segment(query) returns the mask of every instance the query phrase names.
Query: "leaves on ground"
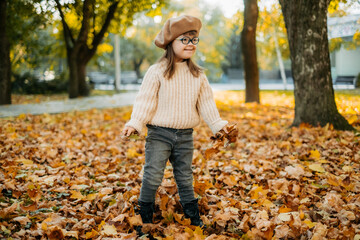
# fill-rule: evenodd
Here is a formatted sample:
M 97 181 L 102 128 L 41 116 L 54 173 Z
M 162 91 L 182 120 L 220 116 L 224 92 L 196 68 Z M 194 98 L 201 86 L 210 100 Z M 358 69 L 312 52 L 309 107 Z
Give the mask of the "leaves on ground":
M 204 123 L 195 128 L 194 137 L 195 150 L 193 164 L 195 191 L 198 197 L 202 220 L 209 227 L 202 229 L 189 225 L 189 220 L 184 218 L 170 164 L 166 166 L 163 182 L 157 193 L 156 202 L 155 223 L 144 226 L 144 230 L 159 239 L 360 239 L 360 197 L 360 148 L 359 135 L 353 132 L 334 131 L 331 126 L 310 128 L 306 124 L 296 128 L 290 128 L 293 117 L 293 103 L 290 97 L 282 94 L 266 93 L 262 95 L 263 105 L 242 103 L 243 96 L 241 92 L 223 92 L 216 95 L 218 107 L 223 118 L 237 125 L 237 140 L 225 146 L 221 145 L 216 152 L 206 158 L 205 151 L 213 147 L 210 130 Z M 108 238 L 127 239 L 136 239 L 136 226 L 142 223 L 135 209 L 140 190 L 144 160 L 144 138 L 125 140 L 121 137 L 121 130 L 131 114 L 131 107 L 118 109 L 94 110 L 51 115 L 45 114 L 37 116 L 25 115 L 0 121 L 0 219 L 1 223 L 0 236 L 18 239 L 104 239 Z M 347 119 L 352 119 L 352 125 L 359 130 L 359 99 L 351 99 L 351 103 L 345 98 L 338 105 L 339 109 Z

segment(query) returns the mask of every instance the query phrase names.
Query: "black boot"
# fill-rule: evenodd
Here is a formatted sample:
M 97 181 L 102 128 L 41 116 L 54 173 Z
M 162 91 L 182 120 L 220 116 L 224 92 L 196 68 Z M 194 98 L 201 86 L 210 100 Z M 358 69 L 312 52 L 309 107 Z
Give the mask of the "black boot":
M 146 202 L 138 201 L 139 208 L 138 211 L 142 219 L 143 224 L 149 223 L 153 223 L 153 215 L 155 208 L 154 203 L 152 202 Z M 142 236 L 145 235 L 142 231 L 142 226 L 138 226 L 136 229 L 138 236 Z M 153 239 L 152 236 L 149 236 L 150 239 Z
M 138 201 L 138 204 L 140 208 L 139 211 L 140 215 L 142 219 L 143 223 L 153 223 L 153 215 L 155 207 L 153 202 L 146 202 Z
M 199 208 L 198 203 L 198 199 L 196 199 L 192 201 L 184 204 L 182 202 L 181 204 L 183 208 L 183 212 L 184 212 L 186 218 L 190 218 L 191 222 L 191 225 L 203 227 L 205 226 L 200 218 Z

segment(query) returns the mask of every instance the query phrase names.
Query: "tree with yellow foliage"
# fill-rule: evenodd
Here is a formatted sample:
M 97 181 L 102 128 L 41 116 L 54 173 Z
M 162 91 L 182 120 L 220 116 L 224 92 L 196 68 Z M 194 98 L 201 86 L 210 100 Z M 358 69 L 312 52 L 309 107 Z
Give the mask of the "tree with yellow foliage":
M 60 14 L 67 54 L 67 60 L 69 68 L 70 77 L 69 82 L 69 97 L 74 98 L 81 96 L 85 96 L 90 93 L 85 81 L 87 64 L 95 54 L 100 44 L 110 29 L 115 32 L 124 31 L 132 22 L 135 14 L 139 12 L 149 12 L 164 5 L 164 0 L 155 0 L 147 1 L 143 0 L 133 1 L 103 0 L 92 0 L 76 1 L 73 3 L 62 3 L 58 0 L 55 0 L 56 6 Z

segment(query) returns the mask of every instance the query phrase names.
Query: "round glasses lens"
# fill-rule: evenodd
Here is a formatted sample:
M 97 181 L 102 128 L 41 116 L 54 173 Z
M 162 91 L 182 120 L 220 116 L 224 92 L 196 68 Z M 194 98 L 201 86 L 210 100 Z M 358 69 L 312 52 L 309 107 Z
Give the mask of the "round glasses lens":
M 182 43 L 186 45 L 189 44 L 189 40 L 191 40 L 187 37 L 183 37 L 182 39 Z
M 193 37 L 192 42 L 194 45 L 198 44 L 199 40 L 199 38 L 194 38 Z

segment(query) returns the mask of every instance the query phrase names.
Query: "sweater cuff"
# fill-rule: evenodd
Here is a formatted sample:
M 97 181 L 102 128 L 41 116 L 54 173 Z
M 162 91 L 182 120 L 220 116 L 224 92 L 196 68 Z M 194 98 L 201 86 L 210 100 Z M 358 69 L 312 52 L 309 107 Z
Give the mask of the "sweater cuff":
M 212 125 L 209 126 L 211 130 L 213 133 L 214 134 L 215 134 L 228 124 L 228 121 L 222 120 L 220 119 L 216 121 L 210 124 Z
M 136 130 L 139 134 L 140 135 L 141 135 L 144 125 L 143 123 L 135 119 L 130 119 L 130 121 L 125 124 L 125 126 L 129 126 L 135 128 Z

